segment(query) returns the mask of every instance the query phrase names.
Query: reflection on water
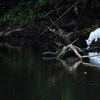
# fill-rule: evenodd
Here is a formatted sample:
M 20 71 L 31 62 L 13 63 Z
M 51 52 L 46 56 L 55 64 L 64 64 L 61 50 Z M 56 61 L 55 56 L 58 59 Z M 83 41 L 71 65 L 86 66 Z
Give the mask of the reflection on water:
M 91 64 L 92 63 L 98 65 L 100 65 L 100 54 L 99 56 L 91 57 L 89 59 Z M 96 55 L 99 53 L 97 52 L 92 52 L 88 53 L 89 56 Z
M 91 67 L 92 65 L 87 62 L 83 63 L 82 61 L 78 61 L 78 59 L 74 57 L 70 58 L 67 58 L 63 60 L 59 59 L 54 59 L 46 60 L 42 59 L 43 57 L 42 53 L 44 52 L 46 48 L 44 49 L 43 45 L 41 45 L 37 43 L 29 44 L 25 46 L 21 47 L 18 47 L 12 46 L 6 43 L 6 44 L 1 45 L 0 50 L 0 100 L 99 100 L 100 98 L 100 71 L 98 67 L 98 66 Z

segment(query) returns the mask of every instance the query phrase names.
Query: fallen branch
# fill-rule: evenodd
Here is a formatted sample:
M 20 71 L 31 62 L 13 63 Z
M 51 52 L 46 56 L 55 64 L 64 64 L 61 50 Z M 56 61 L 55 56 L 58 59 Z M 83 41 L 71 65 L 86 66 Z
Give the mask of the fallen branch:
M 20 31 L 22 31 L 30 27 L 33 22 L 33 21 L 32 19 L 31 23 L 27 24 L 26 26 L 21 28 L 22 27 L 14 28 L 11 30 L 4 30 L 0 32 L 0 36 L 4 36 L 2 35 L 6 36 L 13 32 Z
M 26 28 L 17 28 L 15 29 L 14 27 L 14 29 L 3 32 L 1 32 L 1 37 L 2 35 L 6 36 L 13 32 L 22 31 L 26 29 L 27 28 L 29 27 L 24 27 Z
M 71 48 L 79 58 L 82 58 L 82 56 L 78 53 L 78 51 L 80 52 L 82 52 L 83 50 L 80 49 L 79 47 L 76 46 L 73 46 L 73 43 L 75 43 L 79 39 L 78 38 L 70 44 L 68 45 L 63 47 L 63 49 L 61 51 L 57 51 L 57 52 L 46 52 L 42 54 L 56 54 L 59 53 L 57 57 L 60 57 L 63 55 L 68 51 L 69 48 Z M 79 50 L 77 51 L 77 50 Z M 77 50 L 76 50 L 77 49 Z M 60 53 L 59 52 L 60 52 Z

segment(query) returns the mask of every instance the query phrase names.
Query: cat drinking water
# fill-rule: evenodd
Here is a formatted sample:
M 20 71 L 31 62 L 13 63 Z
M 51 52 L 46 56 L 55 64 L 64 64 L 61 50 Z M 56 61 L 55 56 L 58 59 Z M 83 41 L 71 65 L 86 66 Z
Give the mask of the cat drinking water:
M 89 47 L 94 39 L 96 43 L 97 39 L 99 39 L 100 37 L 100 28 L 95 29 L 97 30 L 91 32 L 88 39 L 87 38 L 86 42 Z

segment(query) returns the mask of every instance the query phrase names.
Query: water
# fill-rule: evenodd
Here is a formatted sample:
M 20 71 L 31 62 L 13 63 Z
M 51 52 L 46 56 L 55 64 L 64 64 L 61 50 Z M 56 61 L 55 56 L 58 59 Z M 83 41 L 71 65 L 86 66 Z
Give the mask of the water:
M 70 57 L 62 60 L 58 60 L 54 59 L 48 60 L 43 59 L 43 57 L 42 53 L 48 49 L 46 48 L 41 43 L 41 45 L 37 43 L 29 44 L 25 46 L 21 47 L 15 46 L 17 47 L 12 46 L 7 43 L 2 44 L 4 45 L 1 44 L 0 49 L 0 100 L 99 100 L 100 98 L 100 67 L 99 69 L 100 64 L 99 61 L 95 60 L 93 60 L 98 58 L 90 58 L 85 59 L 85 62 L 83 63 L 76 57 Z M 92 64 L 87 64 L 90 62 Z

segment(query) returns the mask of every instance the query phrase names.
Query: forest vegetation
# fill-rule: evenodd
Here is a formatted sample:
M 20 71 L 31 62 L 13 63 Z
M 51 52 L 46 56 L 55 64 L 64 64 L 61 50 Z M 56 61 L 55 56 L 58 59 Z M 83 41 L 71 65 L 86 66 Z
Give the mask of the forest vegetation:
M 100 21 L 99 17 L 100 17 L 99 11 L 100 9 L 100 1 L 98 0 L 12 0 L 13 2 L 17 2 L 17 3 L 9 8 L 6 9 L 5 13 L 2 14 L 2 16 L 0 16 L 0 26 L 2 27 L 0 30 L 0 36 L 5 39 L 6 39 L 10 36 L 15 36 L 18 38 L 20 37 L 25 40 L 26 38 L 30 38 L 34 39 L 39 38 L 47 39 L 54 39 L 55 37 L 60 40 L 60 42 L 64 43 L 66 46 L 69 42 L 67 41 L 68 43 L 65 42 L 62 37 L 64 37 L 70 33 L 72 32 L 76 32 L 77 35 L 79 31 L 79 30 L 83 30 L 83 29 L 88 28 L 85 33 L 90 32 L 90 31 L 95 29 L 95 28 L 99 27 Z M 84 32 L 82 31 L 81 34 L 84 34 Z M 54 34 L 51 34 L 51 32 L 54 32 Z M 2 4 L 2 0 L 1 0 L 1 4 Z M 12 40 L 11 37 L 10 40 Z

